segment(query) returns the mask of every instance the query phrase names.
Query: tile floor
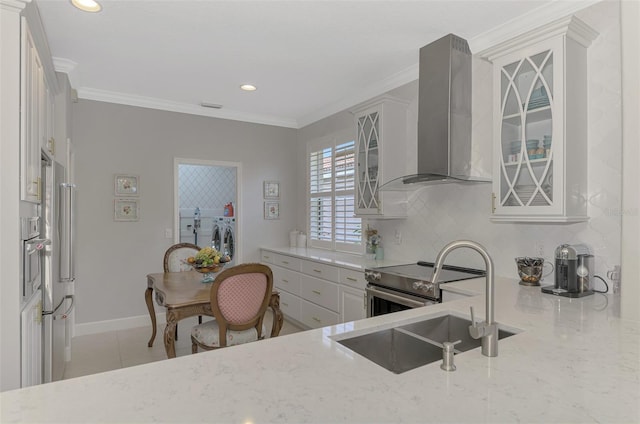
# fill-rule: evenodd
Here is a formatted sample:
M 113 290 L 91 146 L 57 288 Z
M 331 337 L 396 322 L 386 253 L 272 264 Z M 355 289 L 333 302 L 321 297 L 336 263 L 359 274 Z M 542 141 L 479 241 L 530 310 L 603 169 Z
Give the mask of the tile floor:
M 162 338 L 163 324 L 159 326 L 153 347 L 147 347 L 147 343 L 151 335 L 151 326 L 75 337 L 72 341 L 71 361 L 66 364 L 63 379 L 68 379 L 142 364 L 167 359 Z M 180 321 L 178 327 L 178 339 L 176 343 L 176 356 L 191 355 L 191 343 L 190 334 L 192 326 L 197 324 L 197 317 Z M 280 335 L 292 334 L 304 330 L 285 320 Z M 269 334 L 273 317 L 269 310 L 264 322 Z

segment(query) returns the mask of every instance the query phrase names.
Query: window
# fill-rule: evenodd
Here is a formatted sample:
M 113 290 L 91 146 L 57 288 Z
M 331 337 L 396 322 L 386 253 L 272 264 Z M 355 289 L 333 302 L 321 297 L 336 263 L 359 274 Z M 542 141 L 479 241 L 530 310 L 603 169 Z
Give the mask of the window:
M 324 139 L 310 143 L 308 152 L 309 188 L 308 194 L 309 208 L 309 246 L 358 253 L 362 251 L 361 246 L 361 219 L 354 217 L 355 207 L 355 141 L 344 137 L 330 139 Z

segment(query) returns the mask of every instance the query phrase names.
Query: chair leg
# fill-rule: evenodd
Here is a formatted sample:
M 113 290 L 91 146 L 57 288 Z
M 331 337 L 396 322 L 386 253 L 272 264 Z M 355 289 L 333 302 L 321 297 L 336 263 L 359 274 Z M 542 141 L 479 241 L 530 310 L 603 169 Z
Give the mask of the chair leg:
M 178 339 L 178 325 L 176 322 L 175 332 L 174 337 L 177 342 Z
M 196 354 L 198 352 L 198 348 L 197 344 L 192 342 L 192 354 Z

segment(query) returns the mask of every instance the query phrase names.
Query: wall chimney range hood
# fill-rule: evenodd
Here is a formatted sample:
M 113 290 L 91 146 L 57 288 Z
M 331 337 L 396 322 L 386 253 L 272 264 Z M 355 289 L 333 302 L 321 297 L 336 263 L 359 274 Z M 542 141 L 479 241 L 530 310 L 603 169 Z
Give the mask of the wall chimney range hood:
M 418 132 L 417 149 L 417 173 L 397 178 L 382 185 L 380 191 L 408 191 L 417 189 L 426 184 L 436 184 L 454 182 L 490 182 L 492 178 L 473 168 L 472 145 L 472 57 L 467 41 L 455 35 L 450 34 L 421 48 L 419 62 Z

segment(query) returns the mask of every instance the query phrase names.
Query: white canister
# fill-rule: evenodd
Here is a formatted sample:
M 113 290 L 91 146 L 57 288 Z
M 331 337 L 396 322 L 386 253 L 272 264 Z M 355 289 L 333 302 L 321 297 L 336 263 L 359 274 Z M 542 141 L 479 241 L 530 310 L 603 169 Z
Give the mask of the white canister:
M 297 247 L 304 248 L 306 247 L 306 235 L 303 233 L 299 233 L 297 236 Z
M 297 237 L 299 233 L 297 230 L 291 230 L 289 234 L 289 243 L 290 247 L 296 247 L 297 245 Z

